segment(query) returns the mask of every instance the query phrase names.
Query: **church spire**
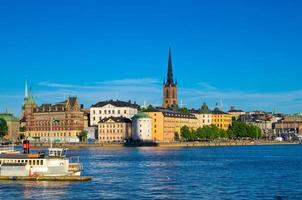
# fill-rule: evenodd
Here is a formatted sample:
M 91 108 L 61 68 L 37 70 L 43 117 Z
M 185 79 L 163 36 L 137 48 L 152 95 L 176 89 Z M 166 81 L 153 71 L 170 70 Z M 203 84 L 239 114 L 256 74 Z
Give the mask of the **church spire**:
M 25 81 L 25 99 L 29 98 L 28 97 L 28 90 L 27 81 Z
M 171 48 L 169 48 L 169 52 L 168 65 L 167 81 L 166 84 L 169 85 L 173 85 L 174 83 L 173 76 L 172 63 Z

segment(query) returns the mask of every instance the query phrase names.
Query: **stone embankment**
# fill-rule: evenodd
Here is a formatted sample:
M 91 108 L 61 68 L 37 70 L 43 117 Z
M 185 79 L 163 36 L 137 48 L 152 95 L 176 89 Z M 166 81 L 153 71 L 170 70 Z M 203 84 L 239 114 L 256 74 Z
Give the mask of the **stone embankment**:
M 275 141 L 259 140 L 252 141 L 248 140 L 233 140 L 231 141 L 219 141 L 197 142 L 179 142 L 163 143 L 159 143 L 158 147 L 203 147 L 224 146 L 242 146 L 261 145 L 276 145 L 295 144 L 299 144 L 295 142 L 279 142 Z M 125 146 L 123 144 L 113 143 L 59 143 L 57 144 L 53 144 L 53 147 L 63 147 L 73 149 L 82 148 L 97 147 L 116 148 L 120 148 Z M 49 143 L 32 143 L 31 147 L 34 148 L 45 148 L 49 147 Z

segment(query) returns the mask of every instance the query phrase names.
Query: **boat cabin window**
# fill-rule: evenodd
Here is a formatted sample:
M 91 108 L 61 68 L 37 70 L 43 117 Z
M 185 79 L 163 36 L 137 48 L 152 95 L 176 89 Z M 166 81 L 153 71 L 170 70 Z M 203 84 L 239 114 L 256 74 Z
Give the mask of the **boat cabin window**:
M 52 148 L 54 149 L 49 149 L 49 156 L 52 157 L 64 157 L 64 149 L 58 148 Z

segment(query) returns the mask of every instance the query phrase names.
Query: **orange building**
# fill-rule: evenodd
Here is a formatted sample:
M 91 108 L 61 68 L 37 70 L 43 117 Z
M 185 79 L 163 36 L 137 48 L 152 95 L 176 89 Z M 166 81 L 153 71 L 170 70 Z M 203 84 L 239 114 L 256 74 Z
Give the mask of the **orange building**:
M 193 115 L 189 113 L 183 113 L 179 111 L 175 111 L 162 109 L 154 109 L 154 110 L 146 112 L 152 119 L 152 133 L 153 139 L 154 141 L 165 142 L 171 142 L 175 141 L 175 135 L 178 134 L 180 135 L 180 131 L 181 127 L 186 126 L 190 127 L 188 128 L 196 129 L 198 126 L 197 118 Z

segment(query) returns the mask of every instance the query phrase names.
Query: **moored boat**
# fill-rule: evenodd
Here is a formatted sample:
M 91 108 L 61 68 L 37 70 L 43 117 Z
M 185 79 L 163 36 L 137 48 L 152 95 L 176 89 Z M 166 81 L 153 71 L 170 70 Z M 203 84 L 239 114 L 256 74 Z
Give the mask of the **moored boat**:
M 28 140 L 23 141 L 23 152 L 17 151 L 10 149 L 0 151 L 0 176 L 81 176 L 82 167 L 78 157 L 77 162 L 72 162 L 71 159 L 73 157 L 66 157 L 67 149 L 61 148 L 49 148 L 46 156 L 44 152 L 34 153 L 30 153 L 30 145 Z

